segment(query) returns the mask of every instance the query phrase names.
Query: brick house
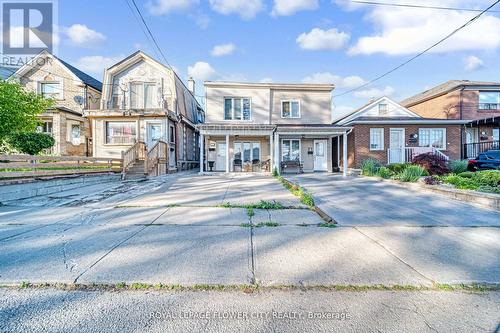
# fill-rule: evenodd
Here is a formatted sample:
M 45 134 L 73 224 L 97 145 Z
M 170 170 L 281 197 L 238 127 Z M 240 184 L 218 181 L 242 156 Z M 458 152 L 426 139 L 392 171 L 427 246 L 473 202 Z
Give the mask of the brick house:
M 364 160 L 371 158 L 376 159 L 384 165 L 388 164 L 410 162 L 413 157 L 421 153 L 432 153 L 448 160 L 460 159 L 460 139 L 461 127 L 465 121 L 458 120 L 423 118 L 387 97 L 381 97 L 346 115 L 334 120 L 334 125 L 352 127 L 352 131 L 348 137 L 348 163 L 350 168 L 358 168 Z M 339 161 L 343 158 L 339 148 L 341 143 L 334 141 L 334 165 L 340 165 Z
M 26 89 L 36 92 L 41 95 L 55 100 L 55 106 L 40 115 L 40 124 L 37 130 L 52 135 L 55 140 L 55 144 L 48 153 L 64 156 L 66 155 L 85 156 L 91 155 L 90 133 L 89 122 L 82 115 L 84 110 L 94 108 L 99 105 L 101 96 L 102 83 L 46 51 L 42 51 L 28 63 L 18 69 L 11 78 L 19 81 Z
M 468 120 L 461 132 L 461 153 L 464 158 L 474 157 L 480 152 L 491 148 L 498 149 L 500 145 L 500 83 L 462 80 L 451 80 L 402 101 L 401 104 L 413 112 L 423 117 L 441 119 Z

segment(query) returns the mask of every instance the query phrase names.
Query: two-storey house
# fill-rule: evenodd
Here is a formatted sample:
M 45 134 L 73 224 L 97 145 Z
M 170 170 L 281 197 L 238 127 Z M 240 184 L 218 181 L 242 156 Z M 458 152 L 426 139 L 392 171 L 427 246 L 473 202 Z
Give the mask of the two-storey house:
M 463 80 L 451 80 L 402 101 L 401 104 L 417 114 L 429 118 L 452 119 L 468 120 L 461 133 L 461 140 L 455 144 L 462 146 L 462 154 L 464 158 L 476 157 L 479 152 L 490 149 L 500 149 L 500 82 L 486 82 Z
M 197 126 L 201 135 L 200 171 L 222 171 L 226 172 L 237 171 L 273 171 L 284 172 L 289 170 L 310 172 L 317 171 L 333 171 L 335 167 L 332 163 L 333 139 L 342 136 L 346 138 L 350 128 L 332 125 L 332 93 L 334 86 L 330 84 L 297 84 L 220 82 L 206 81 L 205 85 L 206 103 L 206 122 Z M 343 150 L 347 151 L 347 140 L 344 140 Z
M 53 136 L 56 143 L 49 153 L 56 155 L 66 155 L 87 156 L 91 155 L 90 134 L 89 121 L 83 117 L 84 110 L 95 108 L 100 104 L 102 83 L 46 51 L 42 51 L 28 63 L 18 69 L 10 78 L 17 80 L 27 89 L 36 92 L 45 97 L 54 99 L 54 106 L 40 115 L 40 124 L 38 131 L 47 133 Z
M 188 89 L 173 70 L 152 58 L 141 51 L 137 51 L 104 71 L 103 91 L 100 109 L 88 110 L 85 114 L 91 121 L 93 136 L 94 157 L 113 157 L 120 158 L 122 154 L 138 142 L 144 143 L 149 150 L 160 140 L 168 144 L 168 167 L 169 171 L 194 167 L 198 162 L 199 140 L 195 125 L 203 121 L 204 117 L 204 112 L 197 101 L 194 94 L 194 81 L 190 80 Z

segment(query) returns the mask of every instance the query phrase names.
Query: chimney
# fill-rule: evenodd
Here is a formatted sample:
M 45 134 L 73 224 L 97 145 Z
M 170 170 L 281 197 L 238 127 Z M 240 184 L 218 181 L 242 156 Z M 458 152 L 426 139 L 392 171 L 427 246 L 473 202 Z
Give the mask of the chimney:
M 195 82 L 193 78 L 191 76 L 188 80 L 188 88 L 192 93 L 194 96 L 195 92 Z

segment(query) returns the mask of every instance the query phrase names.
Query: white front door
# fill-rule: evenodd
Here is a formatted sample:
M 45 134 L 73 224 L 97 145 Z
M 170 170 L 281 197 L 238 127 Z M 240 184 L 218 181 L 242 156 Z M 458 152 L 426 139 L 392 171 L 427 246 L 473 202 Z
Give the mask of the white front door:
M 216 159 L 215 170 L 218 171 L 225 171 L 226 163 L 226 142 L 217 142 L 216 151 Z
M 156 142 L 162 138 L 162 124 L 159 122 L 155 123 L 149 122 L 147 124 L 146 143 L 148 147 L 149 148 L 150 148 L 156 144 Z
M 314 171 L 327 171 L 327 140 L 314 140 Z
M 390 131 L 389 159 L 389 164 L 396 163 L 401 163 L 405 162 L 404 135 L 404 129 L 395 129 L 391 128 Z

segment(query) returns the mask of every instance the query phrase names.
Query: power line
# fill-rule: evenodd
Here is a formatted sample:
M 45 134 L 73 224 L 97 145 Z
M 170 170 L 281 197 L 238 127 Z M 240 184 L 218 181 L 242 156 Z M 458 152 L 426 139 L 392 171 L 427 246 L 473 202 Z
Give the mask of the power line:
M 480 9 L 460 8 L 452 7 L 430 6 L 410 4 L 404 4 L 388 3 L 372 1 L 350 0 L 349 0 L 350 2 L 360 4 L 364 4 L 380 6 L 400 7 L 413 8 L 423 9 L 444 10 L 459 11 L 478 12 L 482 12 L 482 10 Z M 495 13 L 499 13 L 500 11 L 491 11 L 489 12 Z
M 333 97 L 337 97 L 345 95 L 366 87 L 379 80 L 385 77 L 406 65 L 416 59 L 423 55 L 443 42 L 451 37 L 459 31 L 466 27 L 475 21 L 484 14 L 500 2 L 500 0 L 496 0 L 494 3 L 482 11 L 464 24 L 453 31 L 432 45 L 399 65 L 369 81 L 364 84 L 357 87 L 336 95 L 333 95 Z

